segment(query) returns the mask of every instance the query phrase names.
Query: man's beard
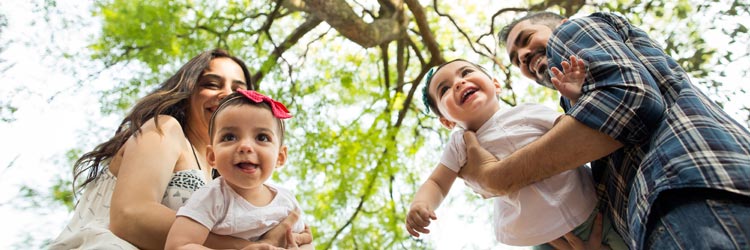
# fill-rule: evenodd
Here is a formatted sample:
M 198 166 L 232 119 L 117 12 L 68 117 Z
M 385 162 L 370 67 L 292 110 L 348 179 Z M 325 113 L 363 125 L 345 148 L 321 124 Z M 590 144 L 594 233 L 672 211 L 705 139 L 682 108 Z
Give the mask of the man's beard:
M 541 68 L 537 73 L 534 80 L 539 84 L 546 87 L 557 90 L 554 86 L 551 81 L 551 76 L 546 65 L 549 65 L 547 64 Z M 546 55 L 546 48 L 541 48 L 536 50 L 528 56 L 530 57 L 528 58 L 533 58 L 540 54 L 544 56 L 544 60 L 547 60 Z M 543 77 L 539 78 L 538 74 L 541 73 Z
M 545 68 L 543 71 L 544 73 L 542 78 L 540 80 L 539 78 L 535 79 L 536 83 L 540 84 L 541 85 L 552 89 L 557 90 L 554 86 L 551 81 L 551 76 L 545 66 Z

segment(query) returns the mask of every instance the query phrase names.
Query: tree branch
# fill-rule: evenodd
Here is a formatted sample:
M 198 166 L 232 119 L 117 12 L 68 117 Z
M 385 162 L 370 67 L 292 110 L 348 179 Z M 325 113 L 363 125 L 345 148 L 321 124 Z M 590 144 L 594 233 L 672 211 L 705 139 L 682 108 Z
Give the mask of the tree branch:
M 311 13 L 327 23 L 339 32 L 343 36 L 365 48 L 370 48 L 386 42 L 400 38 L 404 35 L 405 23 L 396 18 L 382 17 L 368 24 L 362 18 L 358 17 L 349 5 L 343 0 L 307 0 L 305 3 Z M 398 15 L 393 16 L 398 18 Z
M 440 49 L 434 35 L 431 30 L 427 21 L 424 9 L 418 1 L 419 0 L 405 0 L 405 2 L 408 7 L 413 15 L 423 42 L 425 46 L 432 56 L 429 65 L 437 65 L 445 61 L 443 57 Z
M 267 72 L 277 64 L 279 59 L 285 51 L 298 42 L 301 37 L 321 23 L 322 20 L 313 15 L 309 15 L 305 22 L 298 27 L 277 47 L 275 47 L 273 51 L 264 62 L 261 67 L 257 72 L 251 75 L 250 81 L 256 89 L 259 89 L 260 82 Z

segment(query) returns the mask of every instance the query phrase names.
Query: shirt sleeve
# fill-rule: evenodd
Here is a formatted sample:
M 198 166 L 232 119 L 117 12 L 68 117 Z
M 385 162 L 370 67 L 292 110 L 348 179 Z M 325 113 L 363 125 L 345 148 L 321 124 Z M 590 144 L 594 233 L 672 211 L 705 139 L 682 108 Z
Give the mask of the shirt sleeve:
M 220 181 L 216 179 L 210 184 L 200 188 L 193 193 L 184 206 L 179 209 L 176 216 L 183 216 L 192 219 L 210 230 L 212 229 L 221 218 L 224 205 L 224 197 L 220 185 L 213 185 L 215 181 Z
M 534 126 L 545 132 L 549 130 L 553 127 L 555 120 L 562 114 L 546 106 L 539 104 L 521 104 L 518 106 L 523 108 L 523 117 L 528 125 Z
M 466 153 L 465 144 L 463 140 L 463 130 L 459 129 L 451 133 L 450 138 L 448 142 L 444 148 L 440 161 L 440 163 L 456 173 L 460 171 L 461 167 L 466 163 Z
M 581 96 L 575 105 L 565 110 L 567 114 L 590 127 L 606 134 L 625 144 L 635 144 L 644 142 L 659 125 L 665 113 L 665 105 L 656 82 L 648 70 L 628 44 L 634 41 L 628 41 L 631 32 L 642 32 L 628 23 L 625 19 L 611 14 L 596 13 L 588 17 L 575 19 L 565 22 L 556 29 L 548 44 L 547 56 L 551 67 L 561 68 L 561 62 L 574 54 L 586 62 L 588 69 Z

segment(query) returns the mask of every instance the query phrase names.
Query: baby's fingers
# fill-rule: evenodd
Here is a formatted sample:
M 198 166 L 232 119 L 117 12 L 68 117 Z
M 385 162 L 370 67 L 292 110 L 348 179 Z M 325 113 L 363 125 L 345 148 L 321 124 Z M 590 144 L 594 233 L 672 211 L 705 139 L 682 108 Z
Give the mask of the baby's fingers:
M 575 56 L 570 56 L 570 60 L 573 70 L 582 71 L 584 70 L 585 66 L 584 61 L 581 59 Z
M 552 78 L 553 80 L 557 79 L 559 82 L 559 79 L 563 79 L 564 78 L 564 74 L 556 67 L 553 67 L 550 69 L 553 74 L 554 77 Z
M 578 65 L 579 68 L 583 69 L 585 66 L 584 61 L 582 59 L 578 58 L 575 59 L 577 59 L 576 61 Z
M 409 234 L 415 237 L 419 237 L 419 233 L 415 231 L 415 229 L 413 227 L 411 221 L 410 223 L 410 218 L 407 218 L 405 222 L 407 231 Z
M 421 210 L 423 211 L 418 211 L 417 214 L 419 216 L 414 216 L 412 217 L 416 227 L 425 227 L 429 226 L 430 222 L 430 219 L 435 219 L 435 216 L 433 212 L 427 211 Z
M 420 233 L 426 234 L 430 232 L 428 230 L 422 226 L 415 222 L 414 217 L 408 217 L 406 221 L 406 226 L 407 230 L 411 235 L 415 237 L 419 237 Z
M 568 73 L 571 71 L 571 64 L 569 62 L 565 61 L 564 61 L 562 62 L 561 63 L 563 68 L 563 72 Z

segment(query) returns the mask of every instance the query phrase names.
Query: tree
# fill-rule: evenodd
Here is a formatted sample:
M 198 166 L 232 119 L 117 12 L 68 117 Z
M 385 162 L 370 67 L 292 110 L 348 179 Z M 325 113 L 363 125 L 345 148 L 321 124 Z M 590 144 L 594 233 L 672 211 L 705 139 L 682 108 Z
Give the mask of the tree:
M 496 34 L 501 26 L 528 10 L 550 10 L 569 16 L 597 11 L 615 11 L 621 13 L 658 39 L 663 39 L 667 51 L 705 88 L 727 101 L 740 93 L 723 93 L 722 78 L 726 73 L 725 63 L 746 58 L 750 51 L 721 51 L 707 42 L 706 31 L 716 31 L 732 39 L 729 44 L 742 44 L 748 37 L 748 30 L 739 20 L 749 17 L 748 4 L 738 0 L 728 4 L 711 1 L 608 1 L 600 4 L 583 1 L 530 1 L 514 6 L 492 3 L 490 11 L 480 3 L 456 3 L 452 1 L 383 0 L 373 1 L 314 0 L 241 1 L 235 0 L 217 4 L 213 1 L 140 1 L 111 0 L 97 1 L 94 12 L 102 21 L 102 34 L 91 45 L 94 60 L 102 62 L 103 70 L 129 65 L 139 69 L 138 74 L 117 80 L 123 82 L 103 95 L 104 113 L 122 112 L 147 90 L 175 71 L 177 66 L 199 52 L 214 47 L 224 48 L 246 60 L 252 72 L 252 85 L 288 104 L 295 116 L 289 123 L 290 162 L 274 180 L 293 184 L 305 212 L 312 217 L 311 224 L 319 249 L 395 249 L 432 248 L 429 243 L 411 239 L 404 230 L 403 221 L 413 194 L 437 158 L 441 141 L 447 136 L 432 116 L 424 113 L 419 94 L 422 78 L 429 68 L 445 62 L 447 58 L 463 57 L 491 67 L 503 82 L 505 91 L 500 99 L 508 105 L 529 101 L 553 101 L 558 97 L 554 91 L 524 84 L 517 70 L 512 70 L 503 49 L 497 46 Z M 696 20 L 707 16 L 715 21 L 706 27 Z
M 8 123 L 14 121 L 13 115 L 17 109 L 16 107 L 7 102 L 7 98 L 3 98 L 3 100 L 0 100 L 0 121 Z M 3 34 L 8 24 L 7 17 L 2 13 L 0 13 L 0 38 L 3 38 Z M 4 59 L 0 58 L 0 73 L 6 72 L 9 68 L 13 66 L 13 64 Z M 7 44 L 0 44 L 0 55 L 6 48 Z

